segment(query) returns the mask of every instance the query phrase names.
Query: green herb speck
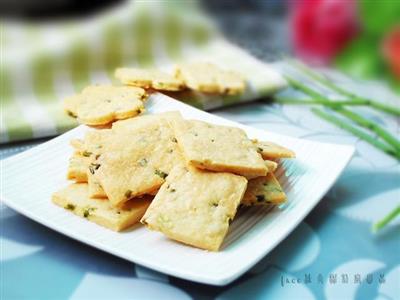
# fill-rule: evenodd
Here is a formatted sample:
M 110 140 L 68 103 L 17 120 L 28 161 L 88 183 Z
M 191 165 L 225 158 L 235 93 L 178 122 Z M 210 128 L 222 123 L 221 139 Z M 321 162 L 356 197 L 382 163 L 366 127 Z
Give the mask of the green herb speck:
M 90 212 L 92 212 L 96 210 L 96 208 L 92 208 L 91 207 L 84 209 L 84 210 L 83 214 L 84 218 L 88 218 L 90 216 Z
M 92 153 L 93 152 L 85 151 L 81 154 L 85 157 L 90 157 L 90 156 Z
M 139 161 L 139 165 L 143 167 L 147 165 L 148 162 L 146 158 L 144 158 Z
M 65 209 L 73 211 L 75 209 L 75 205 L 74 205 L 70 203 L 68 203 L 65 207 Z
M 263 148 L 259 147 L 257 149 L 258 152 L 263 152 Z
M 256 195 L 256 198 L 257 202 L 261 202 L 265 201 L 265 196 L 263 195 Z
M 172 137 L 172 142 L 177 143 L 177 139 L 174 137 L 173 139 Z
M 124 196 L 128 199 L 131 198 L 132 192 L 131 190 L 127 190 L 124 195 L 126 195 Z
M 101 165 L 99 164 L 91 163 L 89 167 L 89 169 L 92 175 L 93 174 L 95 173 L 95 169 L 96 171 Z
M 155 174 L 162 178 L 163 179 L 165 179 L 168 175 L 168 174 L 160 170 L 156 169 L 155 172 Z

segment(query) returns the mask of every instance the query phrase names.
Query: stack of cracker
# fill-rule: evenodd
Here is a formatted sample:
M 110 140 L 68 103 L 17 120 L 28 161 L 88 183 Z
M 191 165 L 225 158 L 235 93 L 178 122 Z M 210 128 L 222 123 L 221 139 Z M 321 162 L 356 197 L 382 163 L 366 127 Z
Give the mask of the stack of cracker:
M 273 159 L 294 157 L 294 152 L 272 143 L 250 140 L 244 131 L 238 128 L 216 125 L 196 120 L 186 120 L 177 112 L 168 112 L 163 114 L 145 115 L 114 122 L 109 129 L 91 129 L 82 140 L 72 140 L 74 152 L 70 160 L 67 177 L 75 182 L 53 195 L 53 202 L 76 214 L 96 223 L 117 231 L 125 229 L 139 221 L 150 229 L 161 232 L 171 239 L 200 248 L 213 251 L 219 250 L 240 205 L 264 205 L 279 204 L 286 201 L 286 196 L 274 175 L 277 164 Z
M 115 71 L 115 76 L 124 86 L 112 86 L 102 85 L 90 86 L 84 89 L 81 93 L 67 98 L 64 102 L 64 109 L 70 115 L 77 118 L 80 123 L 92 126 L 108 125 L 115 121 L 130 118 L 138 115 L 144 112 L 144 102 L 148 96 L 147 91 L 157 90 L 159 91 L 178 92 L 187 89 L 193 90 L 204 93 L 210 93 L 222 95 L 234 95 L 243 93 L 246 87 L 245 81 L 241 75 L 233 71 L 222 69 L 211 63 L 187 63 L 176 66 L 172 74 L 166 73 L 162 71 L 153 69 L 124 68 L 120 68 Z
M 120 68 L 114 73 L 124 86 L 95 85 L 85 88 L 80 94 L 67 98 L 64 103 L 65 110 L 84 124 L 98 127 L 86 133 L 84 139 L 71 141 L 74 152 L 69 162 L 67 178 L 75 182 L 53 194 L 53 202 L 78 215 L 115 231 L 121 231 L 140 221 L 150 229 L 158 231 L 177 241 L 203 249 L 215 251 L 219 250 L 230 225 L 240 205 L 275 205 L 285 202 L 286 196 L 274 174 L 277 164 L 274 159 L 295 157 L 293 152 L 273 143 L 250 140 L 242 129 L 215 125 L 196 120 L 186 120 L 177 112 L 139 116 L 145 111 L 144 104 L 149 92 L 157 90 L 174 92 L 189 89 L 205 93 L 234 95 L 242 93 L 246 87 L 245 81 L 238 73 L 222 69 L 210 63 L 188 63 L 177 66 L 172 75 L 158 70 Z

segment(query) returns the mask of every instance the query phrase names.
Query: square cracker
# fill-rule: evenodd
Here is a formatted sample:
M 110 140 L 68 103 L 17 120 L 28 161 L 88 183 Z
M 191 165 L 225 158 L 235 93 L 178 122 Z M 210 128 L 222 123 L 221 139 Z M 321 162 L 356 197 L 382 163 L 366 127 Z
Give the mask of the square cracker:
M 201 92 L 233 95 L 242 93 L 245 89 L 245 82 L 241 76 L 235 72 L 221 69 L 215 65 L 210 63 L 190 63 L 188 64 L 182 64 L 177 66 L 175 70 L 175 77 L 181 80 L 190 88 Z
M 107 196 L 105 192 L 97 178 L 94 175 L 94 171 L 95 170 L 87 168 L 87 179 L 88 187 L 88 196 L 91 198 L 107 198 Z
M 253 142 L 257 148 L 257 151 L 261 154 L 264 159 L 270 159 L 289 158 L 293 158 L 295 157 L 295 153 L 291 150 L 289 149 L 272 142 L 253 140 Z
M 69 162 L 67 170 L 67 179 L 72 180 L 76 182 L 86 182 L 88 181 L 87 174 L 87 170 L 92 160 L 89 156 L 85 156 L 78 152 L 74 152 L 70 159 L 69 158 Z
M 71 140 L 71 144 L 75 150 L 74 154 L 70 159 L 66 178 L 75 180 L 77 182 L 87 182 L 89 187 L 89 196 L 91 197 L 102 198 L 107 197 L 102 189 L 100 184 L 94 177 L 92 173 L 97 164 L 96 161 L 97 157 L 104 151 L 107 140 L 111 134 L 111 130 L 107 129 L 102 130 L 92 130 L 87 132 L 83 140 L 75 139 Z
M 267 176 L 260 177 L 249 180 L 248 183 L 247 189 L 243 198 L 242 203 L 247 206 L 250 205 L 268 205 L 272 204 L 276 205 L 284 203 L 286 200 L 286 195 L 283 190 L 279 182 L 273 174 L 274 173 L 268 173 Z
M 107 199 L 92 199 L 88 197 L 88 185 L 85 183 L 76 183 L 68 186 L 57 192 L 52 195 L 52 199 L 53 203 L 66 209 L 77 215 L 85 218 L 97 224 L 108 228 L 115 231 L 120 231 L 125 229 L 138 222 L 145 212 L 150 203 L 150 198 L 133 199 L 126 203 L 123 207 L 119 209 L 112 207 Z
M 229 224 L 235 215 L 246 188 L 247 181 L 244 177 L 228 173 L 218 173 L 200 170 L 192 167 L 188 167 L 178 166 L 173 169 L 165 182 L 160 189 L 141 221 L 145 225 L 152 230 L 160 231 L 170 238 L 199 248 L 214 251 L 218 251 L 228 230 Z
M 157 114 L 142 115 L 135 118 L 132 118 L 115 122 L 112 125 L 112 130 L 115 132 L 126 130 L 130 131 L 139 128 L 145 127 L 158 122 L 161 118 L 167 120 L 169 120 L 173 118 L 181 118 L 181 114 L 177 111 L 170 111 L 166 112 Z
M 178 79 L 173 76 L 158 70 L 131 68 L 118 68 L 115 72 L 115 77 L 120 80 L 123 84 L 135 86 L 145 88 L 152 88 L 157 90 L 176 91 L 183 90 L 185 86 L 182 80 Z
M 200 121 L 194 120 L 186 120 L 179 118 L 173 118 L 171 122 L 179 145 L 187 162 L 199 168 L 215 171 L 230 172 L 249 177 L 266 176 L 268 169 L 261 156 L 256 150 L 255 146 L 247 137 L 245 132 L 238 128 L 215 125 Z
M 183 159 L 178 148 L 177 143 L 172 130 L 163 118 L 159 118 L 156 122 L 141 127 L 139 126 L 131 130 L 123 130 L 114 132 L 105 152 L 98 159 L 98 167 L 94 168 L 95 176 L 100 183 L 111 203 L 115 206 L 119 206 L 131 198 L 150 193 L 159 188 L 174 165 L 183 163 Z

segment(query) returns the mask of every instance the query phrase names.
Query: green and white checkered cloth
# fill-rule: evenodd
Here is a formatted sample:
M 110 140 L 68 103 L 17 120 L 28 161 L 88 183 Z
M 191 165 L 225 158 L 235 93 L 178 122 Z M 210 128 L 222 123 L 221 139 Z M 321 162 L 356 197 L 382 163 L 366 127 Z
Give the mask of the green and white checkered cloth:
M 195 2 L 187 1 L 132 1 L 89 19 L 70 21 L 60 21 L 41 24 L 24 24 L 8 22 L 1 25 L 1 66 L 0 70 L 1 100 L 0 143 L 56 135 L 64 132 L 76 126 L 76 120 L 66 115 L 62 107 L 62 102 L 65 97 L 81 91 L 88 84 L 116 83 L 113 74 L 115 68 L 123 66 L 155 67 L 167 70 L 180 61 L 210 61 L 229 69 L 237 70 L 248 79 L 249 87 L 245 94 L 238 96 L 206 96 L 200 93 L 184 92 L 175 95 L 174 97 L 205 110 L 243 101 L 247 101 L 271 94 L 286 85 L 284 79 L 268 65 L 256 59 L 227 41 L 219 34 L 211 20 L 207 18 Z

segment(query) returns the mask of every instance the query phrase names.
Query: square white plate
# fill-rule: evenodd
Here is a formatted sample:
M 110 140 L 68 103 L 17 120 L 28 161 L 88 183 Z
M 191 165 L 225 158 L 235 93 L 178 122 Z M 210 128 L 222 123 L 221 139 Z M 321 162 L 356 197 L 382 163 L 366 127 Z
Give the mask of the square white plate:
M 214 253 L 183 245 L 168 239 L 160 233 L 150 231 L 139 225 L 126 232 L 116 233 L 74 215 L 51 203 L 51 194 L 67 184 L 65 177 L 68 160 L 72 152 L 69 142 L 73 138 L 81 138 L 88 127 L 80 126 L 35 148 L 1 161 L 1 198 L 9 207 L 46 226 L 77 240 L 115 255 L 155 270 L 188 280 L 209 284 L 220 285 L 228 284 L 248 270 L 280 242 L 299 224 L 330 188 L 348 163 L 354 151 L 354 147 L 314 142 L 288 137 L 252 128 L 217 117 L 189 106 L 160 94 L 153 94 L 147 104 L 147 112 L 154 113 L 175 110 L 179 110 L 184 117 L 198 119 L 218 124 L 239 127 L 245 130 L 249 137 L 276 142 L 295 150 L 297 159 L 283 161 L 277 172 L 277 176 L 288 196 L 288 203 L 276 209 L 255 207 L 240 210 L 231 227 L 220 252 Z

